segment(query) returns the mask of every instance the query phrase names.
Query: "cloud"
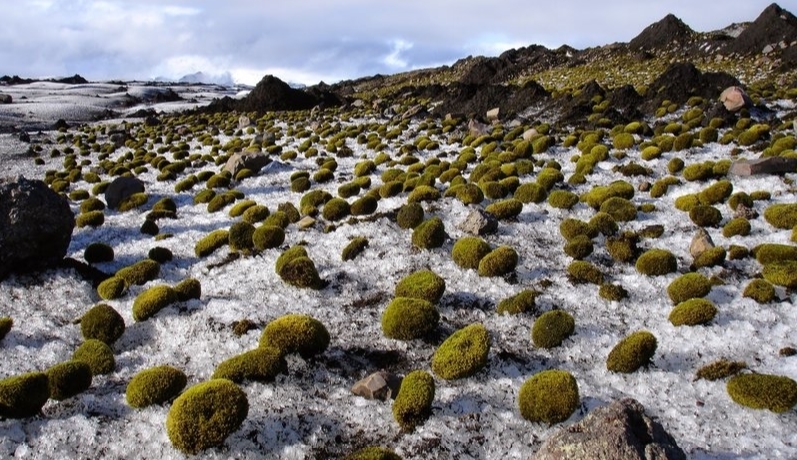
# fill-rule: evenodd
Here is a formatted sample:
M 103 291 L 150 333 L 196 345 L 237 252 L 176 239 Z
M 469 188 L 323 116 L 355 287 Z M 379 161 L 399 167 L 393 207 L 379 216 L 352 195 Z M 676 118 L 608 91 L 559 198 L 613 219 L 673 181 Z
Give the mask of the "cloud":
M 630 40 L 645 27 L 671 12 L 700 32 L 721 28 L 735 22 L 753 20 L 772 0 L 732 0 L 699 2 L 682 0 L 664 2 L 563 0 L 544 4 L 517 0 L 508 0 L 490 4 L 475 0 L 380 2 L 361 0 L 322 1 L 318 0 L 297 1 L 275 0 L 270 2 L 189 0 L 16 0 L 3 5 L 4 26 L 0 30 L 0 73 L 41 76 L 81 74 L 90 79 L 180 77 L 186 72 L 229 73 L 250 83 L 260 80 L 259 72 L 273 71 L 278 77 L 309 84 L 446 64 L 469 55 L 497 55 L 509 48 L 537 44 L 553 48 L 566 44 L 579 48 Z

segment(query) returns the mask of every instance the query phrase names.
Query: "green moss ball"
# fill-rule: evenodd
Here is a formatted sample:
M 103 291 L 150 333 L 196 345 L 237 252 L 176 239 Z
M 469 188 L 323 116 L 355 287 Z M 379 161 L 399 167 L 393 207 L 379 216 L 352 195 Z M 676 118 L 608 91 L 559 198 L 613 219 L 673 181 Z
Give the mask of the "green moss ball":
M 121 269 L 116 272 L 115 277 L 123 279 L 128 286 L 137 285 L 143 285 L 157 278 L 160 273 L 160 264 L 153 260 L 149 259 L 144 259 L 129 266 Z
M 439 320 L 439 314 L 432 303 L 423 299 L 398 297 L 392 300 L 383 313 L 381 320 L 381 324 L 384 335 L 388 338 L 400 340 L 411 340 L 423 337 L 436 328 Z
M 559 230 L 561 235 L 568 241 L 576 237 L 584 235 L 590 238 L 597 236 L 597 229 L 586 222 L 573 218 L 566 218 L 560 223 Z
M 626 150 L 634 147 L 635 141 L 633 134 L 623 132 L 616 135 L 613 139 L 613 145 L 615 149 L 622 150 Z
M 577 383 L 574 377 L 567 371 L 552 369 L 539 372 L 524 382 L 520 389 L 518 397 L 518 403 L 521 415 L 526 420 L 537 423 L 546 423 L 551 425 L 565 421 L 573 414 L 580 404 L 580 397 Z
M 115 367 L 115 360 L 113 352 L 109 345 L 104 342 L 94 339 L 89 339 L 79 346 L 73 354 L 72 359 L 76 361 L 82 361 L 89 365 L 92 375 L 99 375 L 112 373 Z
M 445 291 L 446 285 L 445 280 L 430 270 L 420 270 L 409 275 L 400 280 L 395 289 L 395 296 L 422 299 L 435 304 L 441 299 Z
M 752 299 L 761 304 L 771 303 L 776 297 L 776 291 L 773 285 L 769 282 L 763 279 L 754 279 L 746 286 L 743 292 L 743 297 Z
M 329 221 L 338 221 L 348 217 L 351 213 L 350 204 L 345 200 L 341 198 L 334 198 L 325 203 L 322 212 L 322 216 Z
M 752 229 L 752 227 L 748 219 L 743 217 L 739 217 L 731 220 L 727 222 L 723 228 L 722 233 L 725 238 L 730 238 L 734 236 L 748 236 Z
M 596 266 L 589 262 L 576 260 L 569 264 L 567 271 L 570 278 L 574 283 L 589 283 L 599 285 L 603 284 L 604 280 L 603 274 Z
M 406 431 L 412 431 L 419 425 L 423 424 L 431 415 L 432 409 L 432 405 L 435 395 L 435 385 L 433 377 L 427 372 L 420 370 L 415 370 L 406 375 L 402 381 L 398 394 L 393 403 L 392 410 L 394 418 L 402 429 Z
M 721 180 L 698 193 L 698 198 L 701 204 L 706 205 L 713 205 L 724 202 L 730 197 L 733 192 L 733 186 L 731 182 L 727 180 Z
M 372 446 L 360 449 L 344 457 L 344 460 L 402 460 L 402 458 L 390 449 L 381 447 Z
M 705 296 L 710 292 L 712 285 L 708 278 L 701 274 L 692 272 L 682 275 L 671 282 L 667 289 L 667 293 L 674 304 L 678 304 L 687 300 L 694 298 L 701 298 Z
M 122 297 L 126 291 L 127 285 L 123 279 L 119 277 L 113 276 L 101 282 L 97 287 L 97 294 L 104 300 L 113 300 Z
M 568 313 L 562 310 L 553 310 L 543 314 L 534 322 L 531 333 L 532 340 L 535 346 L 548 349 L 558 347 L 563 341 L 574 333 L 575 327 L 574 318 Z
M 281 267 L 279 271 L 279 275 L 283 281 L 290 285 L 300 288 L 321 289 L 324 284 L 320 277 L 313 261 L 308 257 L 297 257 L 285 262 Z
M 201 285 L 200 281 L 194 278 L 187 278 L 174 286 L 174 290 L 177 295 L 177 301 L 184 302 L 194 299 L 199 299 L 201 296 Z
M 691 208 L 688 215 L 694 224 L 700 227 L 717 227 L 722 220 L 722 215 L 719 209 L 708 205 L 698 205 Z
M 231 251 L 242 252 L 248 252 L 254 249 L 253 236 L 256 228 L 251 224 L 243 221 L 239 221 L 232 224 L 228 232 L 228 243 Z
M 599 210 L 608 214 L 617 222 L 626 222 L 635 220 L 637 216 L 637 209 L 630 200 L 620 197 L 610 197 L 601 203 Z
M 169 262 L 173 259 L 173 254 L 171 250 L 167 248 L 163 247 L 153 247 L 148 252 L 148 258 L 162 264 Z
M 504 220 L 511 219 L 518 216 L 522 211 L 523 207 L 523 203 L 516 199 L 512 198 L 498 201 L 492 203 L 485 208 L 485 211 L 493 215 L 497 220 Z
M 10 317 L 0 317 L 0 341 L 2 341 L 5 337 L 11 330 L 13 326 L 13 319 Z
M 285 240 L 285 232 L 282 227 L 271 225 L 261 225 L 255 229 L 251 237 L 254 248 L 259 251 L 275 248 L 279 247 Z
M 433 372 L 439 377 L 446 380 L 452 380 L 469 377 L 477 373 L 486 366 L 491 342 L 488 330 L 481 324 L 472 324 L 455 332 L 443 342 L 432 357 L 431 367 Z
M 728 381 L 726 389 L 732 400 L 738 404 L 755 409 L 766 409 L 776 413 L 782 413 L 790 411 L 797 402 L 797 383 L 789 377 L 765 374 L 744 374 L 733 377 Z
M 206 449 L 222 445 L 227 437 L 238 429 L 248 414 L 249 406 L 246 394 L 232 381 L 225 379 L 215 379 L 195 385 L 187 390 L 175 400 L 168 413 L 166 422 L 167 434 L 174 447 L 187 454 L 197 454 Z
M 88 390 L 92 382 L 92 374 L 90 366 L 87 363 L 79 361 L 68 361 L 53 366 L 46 371 L 49 388 L 50 398 L 57 401 L 64 400 Z
M 263 381 L 264 382 L 273 381 L 277 375 L 287 373 L 287 363 L 284 358 L 282 353 L 279 349 L 272 347 L 259 347 L 228 359 L 219 364 L 212 375 L 212 379 L 223 378 L 231 380 L 239 384 L 245 380 Z
M 481 238 L 470 236 L 462 238 L 455 243 L 452 249 L 452 258 L 456 264 L 462 268 L 469 269 L 478 269 L 479 262 L 492 250 L 489 244 Z
M 523 203 L 541 203 L 547 199 L 548 195 L 547 189 L 536 183 L 524 183 L 519 186 L 514 193 L 512 197 Z
M 536 299 L 538 292 L 531 290 L 524 290 L 516 294 L 500 301 L 497 307 L 497 314 L 508 314 L 513 315 L 528 312 L 533 312 L 536 308 Z
M 764 217 L 767 222 L 774 227 L 780 229 L 790 230 L 797 225 L 797 204 L 793 203 L 780 203 L 771 205 L 764 210 Z
M 75 224 L 78 228 L 89 227 L 96 228 L 102 226 L 104 223 L 105 217 L 103 211 L 90 211 L 83 213 L 79 214 L 75 219 Z
M 17 419 L 36 416 L 49 398 L 50 394 L 47 374 L 40 372 L 32 372 L 0 379 L 0 417 Z
M 269 208 L 263 205 L 256 205 L 249 207 L 243 212 L 242 216 L 242 220 L 251 224 L 255 224 L 261 222 L 267 218 L 270 214 Z
M 518 263 L 519 259 L 518 253 L 512 248 L 508 246 L 500 246 L 483 257 L 479 263 L 478 270 L 479 276 L 486 277 L 496 277 L 506 275 L 514 271 Z
M 369 194 L 368 194 L 354 201 L 351 205 L 350 210 L 352 215 L 357 216 L 363 216 L 372 214 L 377 211 L 378 206 L 378 202 L 377 198 Z
M 721 245 L 702 252 L 699 256 L 694 259 L 693 266 L 694 269 L 717 266 L 721 265 L 724 263 L 726 256 L 726 251 Z
M 416 202 L 425 202 L 436 201 L 440 199 L 441 195 L 438 189 L 432 186 L 428 185 L 419 185 L 410 193 L 407 200 L 411 203 Z
M 659 276 L 677 272 L 677 259 L 671 252 L 663 249 L 658 249 L 654 248 L 647 251 L 640 255 L 635 264 L 636 270 L 643 275 L 652 276 Z
M 165 285 L 158 285 L 150 288 L 139 294 L 134 301 L 132 311 L 134 320 L 138 322 L 146 320 L 156 314 L 164 308 L 178 301 L 178 297 L 176 291 L 171 286 Z
M 88 245 L 84 251 L 84 258 L 88 264 L 93 264 L 113 261 L 115 256 L 113 248 L 109 245 L 104 243 L 95 242 Z
M 640 368 L 649 364 L 654 356 L 657 346 L 657 341 L 655 336 L 651 333 L 647 331 L 638 331 L 629 335 L 620 341 L 610 352 L 607 358 L 606 364 L 607 370 L 620 373 L 632 373 Z
M 783 244 L 769 243 L 763 243 L 753 248 L 752 252 L 758 262 L 763 265 L 766 265 L 771 263 L 792 260 L 797 260 L 797 246 Z
M 691 298 L 680 303 L 674 307 L 669 316 L 669 321 L 675 326 L 689 326 L 704 325 L 710 323 L 716 315 L 718 310 L 712 302 L 706 299 L 698 298 Z
M 724 358 L 704 366 L 697 370 L 696 375 L 696 379 L 703 379 L 711 381 L 714 381 L 726 378 L 737 374 L 742 370 L 747 368 L 747 364 L 745 362 L 737 361 L 730 361 Z
M 369 244 L 369 240 L 365 237 L 355 237 L 345 246 L 342 252 L 341 257 L 342 261 L 350 261 L 355 259 L 367 248 Z
M 424 210 L 420 203 L 408 203 L 399 208 L 396 217 L 396 221 L 400 228 L 407 229 L 414 229 L 424 221 Z
M 567 241 L 564 247 L 565 254 L 577 260 L 583 259 L 592 254 L 594 247 L 592 240 L 587 235 L 579 235 Z
M 441 247 L 445 241 L 446 235 L 444 224 L 440 218 L 436 216 L 426 220 L 414 228 L 411 239 L 413 246 L 423 249 L 431 249 Z
M 187 375 L 182 371 L 169 365 L 163 365 L 143 370 L 134 375 L 127 386 L 125 396 L 128 405 L 135 408 L 143 408 L 151 405 L 164 403 L 175 397 L 184 389 L 187 384 Z
M 306 314 L 288 314 L 275 319 L 266 326 L 261 335 L 259 343 L 261 348 L 271 347 L 279 350 L 282 355 L 297 353 L 303 358 L 307 359 L 320 354 L 326 350 L 330 342 L 330 336 L 325 326 L 318 320 Z
M 608 283 L 600 284 L 599 292 L 599 296 L 605 300 L 614 301 L 620 301 L 628 297 L 628 291 L 620 285 Z
M 559 209 L 572 209 L 579 201 L 579 196 L 572 192 L 564 190 L 553 190 L 548 196 L 548 204 L 552 207 Z
M 786 261 L 773 262 L 764 266 L 762 272 L 762 274 L 765 280 L 777 286 L 781 286 L 792 289 L 797 287 L 797 261 L 788 260 Z
M 80 320 L 81 332 L 84 339 L 96 339 L 111 345 L 122 336 L 125 330 L 125 324 L 122 316 L 112 307 L 106 304 L 98 304 L 85 313 Z
M 228 244 L 229 240 L 229 232 L 225 229 L 219 229 L 211 232 L 196 243 L 195 248 L 195 255 L 198 257 L 205 257 L 211 254 L 220 248 Z
M 285 265 L 289 262 L 298 258 L 304 257 L 308 257 L 308 254 L 304 246 L 298 245 L 289 248 L 282 253 L 277 259 L 275 265 L 275 272 L 279 274 Z
M 588 224 L 595 231 L 605 236 L 614 236 L 619 230 L 618 224 L 617 224 L 615 219 L 608 213 L 604 212 L 597 212 L 590 220 Z

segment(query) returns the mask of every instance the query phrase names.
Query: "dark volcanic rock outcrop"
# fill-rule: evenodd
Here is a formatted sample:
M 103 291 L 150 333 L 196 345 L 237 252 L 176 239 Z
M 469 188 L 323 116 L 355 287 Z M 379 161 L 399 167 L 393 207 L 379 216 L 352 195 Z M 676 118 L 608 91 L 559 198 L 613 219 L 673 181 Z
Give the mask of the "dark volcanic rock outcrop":
M 692 63 L 672 63 L 649 87 L 649 93 L 646 97 L 647 101 L 643 106 L 643 112 L 652 113 L 666 99 L 678 104 L 683 104 L 692 96 L 700 96 L 706 99 L 717 99 L 724 89 L 730 86 L 741 86 L 740 82 L 731 75 L 724 73 L 702 73 Z
M 782 8 L 778 5 L 773 3 L 764 10 L 755 21 L 748 26 L 737 38 L 727 44 L 723 52 L 728 53 L 737 53 L 745 55 L 762 53 L 765 48 L 770 45 L 777 49 L 782 41 L 786 46 L 797 40 L 797 17 Z
M 264 113 L 270 111 L 282 111 L 307 110 L 319 105 L 327 105 L 332 106 L 341 104 L 342 99 L 329 90 L 327 85 L 321 84 L 305 90 L 292 88 L 290 85 L 271 75 L 266 75 L 247 96 L 240 100 L 237 100 L 227 97 L 215 101 L 206 108 L 207 112 L 233 111 Z
M 521 86 L 507 85 L 453 85 L 442 103 L 434 109 L 434 113 L 442 116 L 446 114 L 483 116 L 489 110 L 499 107 L 502 118 L 510 118 L 531 106 L 549 98 L 550 94 L 536 82 L 530 81 Z
M 669 14 L 661 20 L 645 28 L 640 34 L 630 41 L 628 45 L 630 49 L 635 51 L 659 49 L 669 47 L 676 44 L 684 44 L 690 40 L 694 35 L 694 31 L 681 20 L 672 14 Z

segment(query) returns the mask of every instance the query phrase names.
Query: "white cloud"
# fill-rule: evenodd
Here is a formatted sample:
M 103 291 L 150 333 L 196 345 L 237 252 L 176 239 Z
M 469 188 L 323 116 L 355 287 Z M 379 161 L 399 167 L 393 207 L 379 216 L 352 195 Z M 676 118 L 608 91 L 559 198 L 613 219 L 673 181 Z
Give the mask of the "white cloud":
M 406 58 L 402 58 L 402 52 L 412 49 L 413 44 L 407 41 L 401 39 L 391 40 L 392 52 L 383 58 L 382 62 L 389 67 L 399 70 L 403 70 L 407 68 L 409 64 Z

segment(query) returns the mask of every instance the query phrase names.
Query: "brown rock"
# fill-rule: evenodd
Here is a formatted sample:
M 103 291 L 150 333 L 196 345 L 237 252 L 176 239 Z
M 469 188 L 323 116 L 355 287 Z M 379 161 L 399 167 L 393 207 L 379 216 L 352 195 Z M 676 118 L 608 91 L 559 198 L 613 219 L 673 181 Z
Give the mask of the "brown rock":
M 11 104 L 13 101 L 13 99 L 11 95 L 5 94 L 0 93 L 0 103 L 5 104 Z
M 316 221 L 313 217 L 309 216 L 305 216 L 296 223 L 296 224 L 298 228 L 303 230 L 311 227 L 315 225 Z
M 500 108 L 494 108 L 492 109 L 487 111 L 485 117 L 487 120 L 492 121 L 498 120 L 500 111 Z
M 239 171 L 245 168 L 250 170 L 256 173 L 271 162 L 267 155 L 261 152 L 243 151 L 245 152 L 237 152 L 230 157 L 222 170 L 229 171 L 234 178 Z
M 472 211 L 458 227 L 461 230 L 467 233 L 477 236 L 482 236 L 495 233 L 498 227 L 498 221 L 493 215 L 480 209 L 477 209 Z
M 704 252 L 715 247 L 715 245 L 711 237 L 704 229 L 700 228 L 692 239 L 689 250 L 693 258 L 697 258 Z
M 370 400 L 380 400 L 385 401 L 396 395 L 400 386 L 401 381 L 397 376 L 385 371 L 380 371 L 370 375 L 359 381 L 352 387 L 352 393 Z
M 532 138 L 538 134 L 539 134 L 537 130 L 534 128 L 532 128 L 527 130 L 523 133 L 522 138 L 527 141 L 531 140 Z
M 733 215 L 735 219 L 741 217 L 750 220 L 757 218 L 759 214 L 755 209 L 747 207 L 743 204 L 739 204 L 735 210 Z
M 745 107 L 750 107 L 753 105 L 751 100 L 742 88 L 737 86 L 732 86 L 725 89 L 720 96 L 720 100 L 728 111 L 732 112 L 736 112 Z
M 491 129 L 489 125 L 482 123 L 475 119 L 471 119 L 468 123 L 468 129 L 470 134 L 474 136 L 479 136 L 484 135 L 489 133 Z
M 728 174 L 731 175 L 746 176 L 764 174 L 782 174 L 797 171 L 797 159 L 782 157 L 766 157 L 752 160 L 740 160 L 733 162 Z

